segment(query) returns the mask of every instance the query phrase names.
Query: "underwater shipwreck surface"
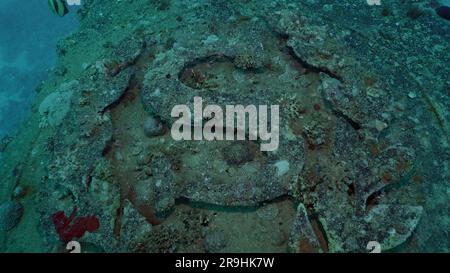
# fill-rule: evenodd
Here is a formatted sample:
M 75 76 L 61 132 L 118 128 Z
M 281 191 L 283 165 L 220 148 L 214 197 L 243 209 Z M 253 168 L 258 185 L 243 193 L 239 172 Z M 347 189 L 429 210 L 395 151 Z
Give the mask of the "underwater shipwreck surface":
M 450 22 L 435 10 L 440 4 L 436 1 L 381 1 L 381 5 L 369 5 L 367 1 L 301 0 L 297 1 L 217 0 L 84 0 L 78 13 L 80 24 L 79 29 L 58 44 L 58 64 L 39 89 L 29 117 L 16 135 L 2 140 L 0 177 L 0 252 L 66 252 L 66 242 L 77 240 L 85 252 L 368 252 L 366 246 L 371 241 L 379 242 L 385 252 L 449 252 L 450 215 L 449 211 L 450 179 L 449 160 Z M 260 141 L 175 141 L 169 131 L 176 119 L 170 115 L 174 105 L 186 104 L 193 109 L 194 97 L 202 97 L 204 105 L 280 105 L 279 148 L 274 151 L 260 151 Z

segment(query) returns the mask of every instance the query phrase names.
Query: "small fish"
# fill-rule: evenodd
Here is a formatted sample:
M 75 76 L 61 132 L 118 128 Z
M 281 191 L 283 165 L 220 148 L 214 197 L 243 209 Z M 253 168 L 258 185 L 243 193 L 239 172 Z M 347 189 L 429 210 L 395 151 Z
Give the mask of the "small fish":
M 59 16 L 62 17 L 66 15 L 69 11 L 65 0 L 48 0 L 48 4 L 50 9 L 54 14 Z

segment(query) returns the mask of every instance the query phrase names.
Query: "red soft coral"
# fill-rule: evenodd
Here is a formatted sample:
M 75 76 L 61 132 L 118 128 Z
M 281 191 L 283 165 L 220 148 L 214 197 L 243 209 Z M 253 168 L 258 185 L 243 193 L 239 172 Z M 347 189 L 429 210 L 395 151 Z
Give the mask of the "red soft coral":
M 75 216 L 78 207 L 74 207 L 72 212 L 68 218 L 63 211 L 59 211 L 52 215 L 52 220 L 55 226 L 56 231 L 59 235 L 60 239 L 64 242 L 68 242 L 75 238 L 79 238 L 83 237 L 86 231 L 90 232 L 94 232 L 99 229 L 100 225 L 98 218 L 94 216 L 80 217 L 75 217 Z

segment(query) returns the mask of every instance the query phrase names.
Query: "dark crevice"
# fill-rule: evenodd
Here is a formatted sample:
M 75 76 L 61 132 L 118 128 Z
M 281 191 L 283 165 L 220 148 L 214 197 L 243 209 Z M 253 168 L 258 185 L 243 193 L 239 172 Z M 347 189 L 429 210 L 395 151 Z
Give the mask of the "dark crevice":
M 354 196 L 356 192 L 355 187 L 355 185 L 356 184 L 352 183 L 349 185 L 348 186 L 347 192 L 349 196 Z
M 313 214 L 308 214 L 308 217 L 311 224 L 311 226 L 318 242 L 323 252 L 329 252 L 329 241 L 326 233 L 324 228 L 317 215 Z
M 116 214 L 114 222 L 114 226 L 113 233 L 116 238 L 117 239 L 121 238 L 120 237 L 122 221 L 122 217 L 124 212 L 123 203 L 121 199 L 121 202 L 120 207 L 116 210 Z
M 281 202 L 287 200 L 292 200 L 292 197 L 288 195 L 282 195 L 282 196 L 266 201 L 259 202 L 258 204 L 246 206 L 242 205 L 243 206 L 221 205 L 206 202 L 196 201 L 192 201 L 188 198 L 184 197 L 177 198 L 175 204 L 178 205 L 186 205 L 193 208 L 206 209 L 211 211 L 226 212 L 238 212 L 245 213 L 254 212 L 263 206 L 270 204 L 275 203 Z
M 365 203 L 365 209 L 366 213 L 372 209 L 372 208 L 378 204 L 381 197 L 384 192 L 382 188 L 381 190 L 376 191 L 368 196 Z
M 402 179 L 395 181 L 393 181 L 388 184 L 384 185 L 379 189 L 373 192 L 366 198 L 365 203 L 365 210 L 366 212 L 370 211 L 370 209 L 379 204 L 380 201 L 385 194 L 390 192 L 392 191 L 399 190 L 403 187 L 408 185 L 409 181 L 411 181 L 413 172 L 408 173 L 410 174 L 405 175 Z
M 127 87 L 126 90 L 122 93 L 120 97 L 113 102 L 103 108 L 99 113 L 100 115 L 104 115 L 104 113 L 116 107 L 120 104 L 127 99 L 128 99 L 129 91 L 134 89 L 135 88 L 140 85 L 139 81 L 137 79 L 136 75 L 132 75 L 129 82 Z
M 336 79 L 343 83 L 344 82 L 343 78 L 336 73 L 325 67 L 317 67 L 300 58 L 292 47 L 287 45 L 288 41 L 291 38 L 288 34 L 280 32 L 274 31 L 274 32 L 278 38 L 282 45 L 284 45 L 286 49 L 288 54 L 298 63 L 302 66 L 309 72 L 315 73 L 320 74 L 318 73 L 323 73 L 327 75 L 332 78 Z
M 331 107 L 334 114 L 335 115 L 343 119 L 356 131 L 361 130 L 362 128 L 362 124 L 352 119 L 343 113 L 334 109 L 335 108 Z
M 102 151 L 102 156 L 104 157 L 109 154 L 109 153 L 112 149 L 115 142 L 114 138 L 112 136 L 106 143 Z
M 114 108 L 129 98 L 130 92 L 129 91 L 141 88 L 144 77 L 145 72 L 148 66 L 148 63 L 145 63 L 146 61 L 151 62 L 152 60 L 151 58 L 147 60 L 144 56 L 148 56 L 151 51 L 151 48 L 148 48 L 146 43 L 144 42 L 142 46 L 141 51 L 136 57 L 122 65 L 119 73 L 125 69 L 132 67 L 134 73 L 131 76 L 126 89 L 120 97 L 116 100 L 110 104 L 104 107 L 99 113 L 99 114 L 103 115 L 105 112 Z
M 313 65 L 310 64 L 304 60 L 301 59 L 295 52 L 293 48 L 287 45 L 286 46 L 289 54 L 294 60 L 300 64 L 309 72 L 315 73 L 320 74 L 318 73 L 323 73 L 327 75 L 332 78 L 336 79 L 343 83 L 344 81 L 337 73 L 333 72 L 327 68 L 325 67 L 317 67 Z
M 92 174 L 94 170 L 94 167 L 91 167 L 88 171 L 88 172 L 85 177 L 85 183 L 86 191 L 89 192 L 90 187 L 92 180 Z
M 287 53 L 298 63 L 303 67 L 310 73 L 314 73 L 318 74 L 323 73 L 343 83 L 345 82 L 343 78 L 336 73 L 325 67 L 317 67 L 308 63 L 297 55 L 295 51 L 292 47 L 287 45 L 287 41 L 290 39 L 289 35 L 282 33 L 277 33 L 279 40 L 283 43 L 287 50 Z M 344 119 L 354 130 L 358 130 L 362 129 L 362 124 L 352 119 L 343 113 L 335 109 L 332 106 L 330 107 L 335 115 Z

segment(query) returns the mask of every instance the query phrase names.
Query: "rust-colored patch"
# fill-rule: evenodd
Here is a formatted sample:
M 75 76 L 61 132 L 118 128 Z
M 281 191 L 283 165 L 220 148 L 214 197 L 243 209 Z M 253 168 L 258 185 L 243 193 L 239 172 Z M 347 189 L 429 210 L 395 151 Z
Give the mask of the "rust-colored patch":
M 114 234 L 117 239 L 120 239 L 124 202 L 128 199 L 135 207 L 138 212 L 149 222 L 154 225 L 159 224 L 159 220 L 154 216 L 152 208 L 143 208 L 136 205 L 133 188 L 137 163 L 135 157 L 117 157 L 117 155 L 123 155 L 132 154 L 134 145 L 146 139 L 142 127 L 142 122 L 148 114 L 146 113 L 140 100 L 140 94 L 145 72 L 148 66 L 153 61 L 154 55 L 153 48 L 149 48 L 143 52 L 133 65 L 136 70 L 135 75 L 127 89 L 120 99 L 108 109 L 110 111 L 113 130 L 113 136 L 106 146 L 103 152 L 103 156 L 111 162 L 113 175 L 115 179 L 120 186 L 120 206 L 116 212 L 114 226 Z
M 292 131 L 295 135 L 302 135 L 303 133 L 303 128 L 300 123 L 293 119 L 292 118 L 289 122 L 289 126 Z
M 377 142 L 373 140 L 368 140 L 368 142 L 367 146 L 369 151 L 372 156 L 377 156 L 381 154 L 388 146 L 388 142 L 384 140 L 379 142 Z
M 388 183 L 392 182 L 393 178 L 392 174 L 389 172 L 388 171 L 384 172 L 381 176 L 381 180 L 382 179 L 384 183 Z
M 239 21 L 242 22 L 248 21 L 252 18 L 251 17 L 243 15 L 242 14 L 239 18 Z
M 299 252 L 302 253 L 317 253 L 317 250 L 311 243 L 308 239 L 304 238 L 299 241 Z
M 395 165 L 396 169 L 398 172 L 402 172 L 406 171 L 409 166 L 409 162 L 405 160 L 398 160 Z
M 311 222 L 312 227 L 314 232 L 316 235 L 318 241 L 321 248 L 324 252 L 328 252 L 329 251 L 328 244 L 326 240 L 324 235 L 320 229 L 319 225 L 317 221 L 318 220 L 313 219 Z
M 412 179 L 412 181 L 419 184 L 420 183 L 423 181 L 423 177 L 419 174 L 417 174 L 417 173 L 413 175 L 411 179 Z
M 374 77 L 370 76 L 366 76 L 363 80 L 364 85 L 367 87 L 371 87 L 375 85 L 377 81 Z
M 130 193 L 129 191 L 128 197 L 130 201 L 134 206 L 139 213 L 140 214 L 150 223 L 155 226 L 155 225 L 159 225 L 162 221 L 156 217 L 155 213 L 153 208 L 147 204 L 138 204 L 136 200 L 136 193 L 134 189 L 135 188 L 130 188 Z
M 378 146 L 375 142 L 370 141 L 369 143 L 368 141 L 368 149 L 371 155 L 374 156 L 378 156 L 380 153 Z

